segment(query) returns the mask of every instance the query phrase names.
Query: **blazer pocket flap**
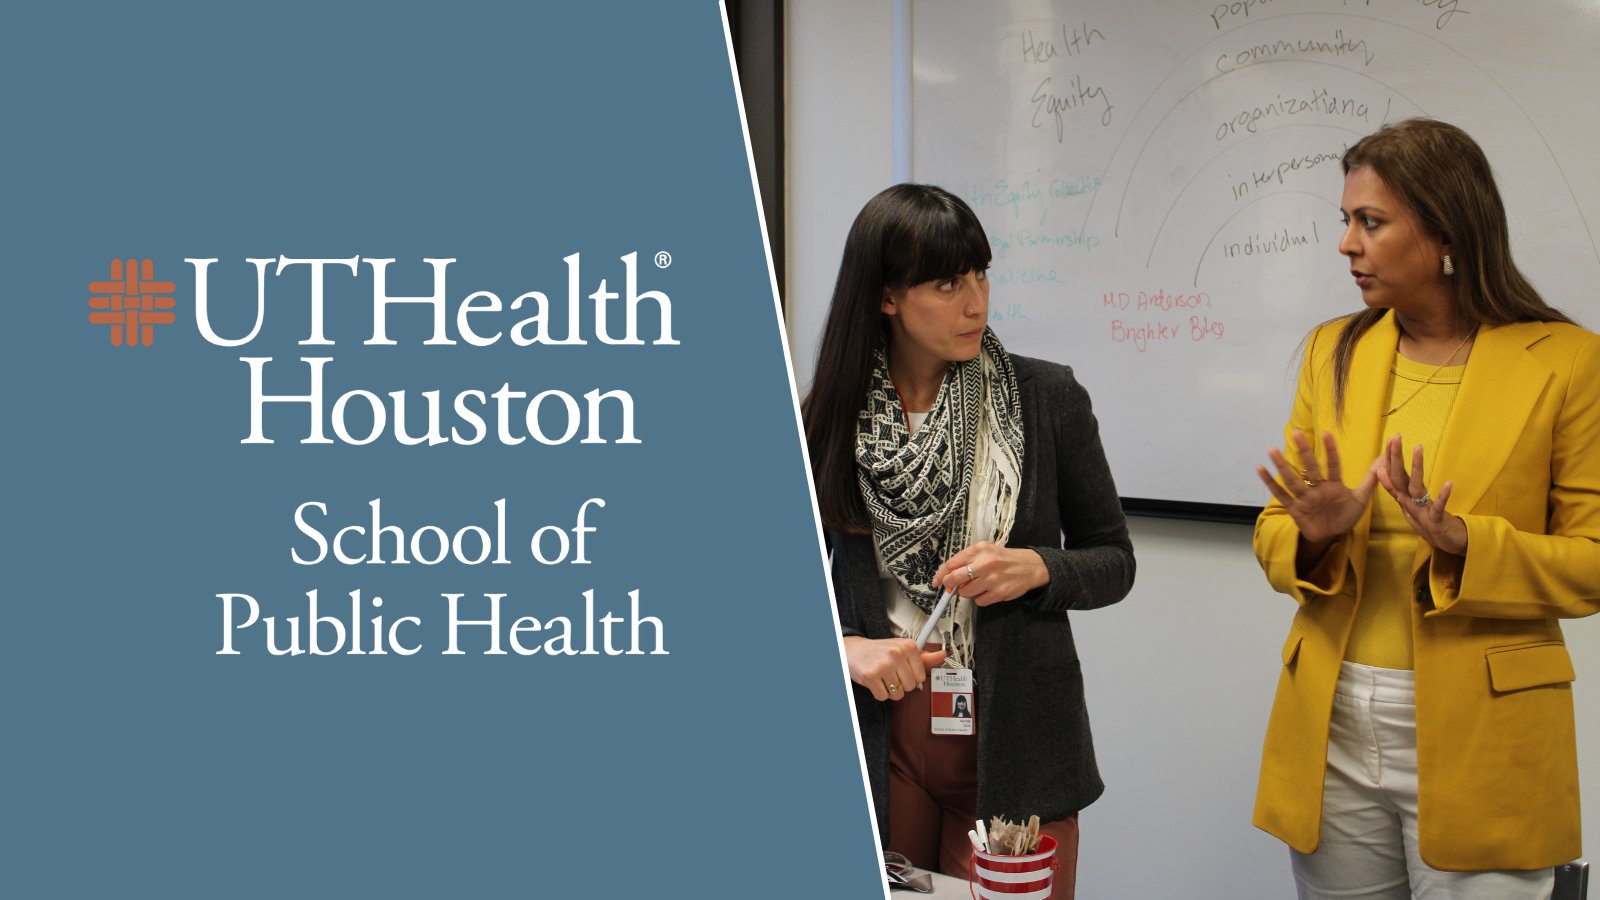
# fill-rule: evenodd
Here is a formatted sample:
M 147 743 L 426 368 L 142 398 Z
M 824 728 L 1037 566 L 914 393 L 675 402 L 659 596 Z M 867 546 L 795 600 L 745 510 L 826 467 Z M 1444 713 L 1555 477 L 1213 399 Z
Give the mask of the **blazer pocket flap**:
M 1296 658 L 1302 641 L 1301 631 L 1292 628 L 1282 649 L 1282 662 L 1286 667 L 1292 664 Z
M 1486 653 L 1492 689 L 1498 692 L 1511 692 L 1538 686 L 1573 682 L 1576 674 L 1567 649 L 1563 642 L 1552 641 L 1489 649 Z

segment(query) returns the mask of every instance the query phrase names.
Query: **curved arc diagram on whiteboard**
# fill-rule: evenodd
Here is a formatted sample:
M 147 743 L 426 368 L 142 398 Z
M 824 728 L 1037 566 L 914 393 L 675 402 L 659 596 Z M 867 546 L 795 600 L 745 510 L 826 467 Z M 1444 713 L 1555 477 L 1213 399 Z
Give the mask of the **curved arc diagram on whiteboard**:
M 1511 104 L 1539 140 L 1541 146 L 1561 177 L 1574 210 L 1584 224 L 1596 261 L 1600 263 L 1600 245 L 1572 188 L 1567 173 L 1538 125 L 1511 93 L 1476 61 L 1448 44 L 1424 32 L 1374 17 L 1335 12 L 1279 14 L 1244 24 L 1201 45 L 1173 66 L 1132 117 L 1129 128 L 1118 142 L 1100 175 L 1100 182 L 1104 184 L 1127 137 L 1133 133 L 1133 123 L 1137 122 L 1149 105 L 1173 77 L 1214 44 L 1237 37 L 1250 29 L 1268 26 L 1288 19 L 1305 17 L 1366 20 L 1384 27 L 1407 31 L 1429 41 L 1464 62 L 1495 87 L 1504 99 Z M 1355 68 L 1313 60 L 1265 60 L 1235 67 L 1208 77 L 1178 98 L 1148 132 L 1118 193 L 1118 207 L 1112 230 L 1113 236 L 1120 236 L 1120 225 L 1127 196 L 1148 147 L 1169 116 L 1200 90 L 1230 75 L 1271 65 L 1294 63 L 1325 66 L 1355 74 L 1381 85 L 1412 103 L 1419 110 L 1426 108 L 1387 83 Z M 1086 209 L 1080 231 L 1086 229 L 1098 197 L 1097 191 Z
M 1256 204 L 1266 200 L 1291 194 L 1295 194 L 1312 197 L 1325 203 L 1329 203 L 1337 210 L 1339 205 L 1331 202 L 1324 196 L 1311 192 L 1285 189 L 1272 192 L 1245 203 L 1231 215 L 1212 233 L 1200 255 L 1196 265 L 1193 285 L 1198 286 L 1199 274 L 1212 245 L 1215 241 L 1217 236 L 1236 218 L 1245 211 Z
M 1195 173 L 1177 193 L 1162 219 L 1151 242 L 1150 249 L 1144 266 L 1149 269 L 1162 233 L 1183 195 L 1194 182 L 1215 162 L 1225 156 L 1249 144 L 1248 140 L 1225 147 L 1197 169 Z M 1361 132 L 1340 126 L 1318 123 L 1296 123 L 1264 129 L 1262 133 L 1311 128 L 1341 131 L 1358 137 L 1363 136 Z M 1235 217 L 1230 215 L 1227 221 L 1231 221 Z M 1208 241 L 1207 252 L 1211 245 Z M 1198 264 L 1196 270 L 1198 276 Z
M 1306 65 L 1321 66 L 1352 74 L 1385 87 L 1393 93 L 1406 99 L 1419 109 L 1423 107 L 1394 87 L 1357 69 L 1315 60 L 1292 59 L 1288 60 L 1268 60 L 1236 68 L 1209 78 L 1179 97 L 1150 131 L 1124 181 L 1119 197 L 1119 203 L 1113 227 L 1113 234 L 1120 237 L 1120 224 L 1127 197 L 1138 168 L 1150 143 L 1169 117 L 1201 90 L 1235 74 L 1250 75 L 1252 70 L 1278 65 Z M 1386 108 L 1384 117 L 1380 119 L 1380 125 L 1387 121 L 1388 113 Z M 1107 173 L 1114 162 L 1114 158 L 1108 161 Z M 1235 143 L 1229 149 L 1240 145 Z
M 1218 35 L 1197 48 L 1172 67 L 1140 106 L 1131 119 L 1129 128 L 1118 141 L 1108 159 L 1100 178 L 1103 183 L 1127 139 L 1132 133 L 1132 123 L 1137 122 L 1149 105 L 1173 77 L 1210 46 L 1221 41 L 1233 39 L 1243 31 L 1257 25 L 1263 25 L 1295 17 L 1325 17 L 1344 14 L 1352 18 L 1373 18 L 1347 14 L 1318 12 L 1281 14 L 1245 24 L 1226 33 Z M 1184 96 L 1185 99 L 1201 87 L 1226 75 L 1259 65 L 1259 63 L 1234 68 L 1207 78 Z M 1148 135 L 1137 156 L 1128 179 L 1132 180 L 1132 171 L 1136 170 L 1150 139 Z M 1091 201 L 1085 213 L 1082 227 L 1086 227 L 1098 198 L 1097 194 Z M 1151 130 L 1152 136 L 1173 110 L 1169 109 Z M 1120 224 L 1121 202 L 1125 194 L 1119 196 L 1119 207 L 1116 221 Z M 1390 24 L 1381 20 L 1373 20 L 1385 25 Z
M 1599 265 L 1587 223 L 1600 230 L 1600 118 L 1572 112 L 1581 89 L 1600 82 L 1600 10 L 1578 8 L 1575 0 L 1530 0 L 1516 7 L 1480 4 L 1436 37 L 1428 10 L 1412 0 L 1392 0 L 1353 17 L 1338 0 L 1275 0 L 1266 18 L 1257 4 L 1213 30 L 1213 0 L 1015 0 L 981 5 L 965 0 L 911 0 L 909 175 L 951 187 L 974 208 L 994 247 L 990 323 L 1013 352 L 1071 365 L 1094 396 L 1102 439 L 1124 497 L 1253 506 L 1266 499 L 1250 473 L 1263 445 L 1279 436 L 1295 385 L 1287 351 L 1314 325 L 1360 306 L 1336 244 L 1344 149 L 1386 120 L 1427 113 L 1462 126 L 1485 146 L 1507 205 L 1520 266 L 1546 297 L 1583 322 L 1600 323 Z M 1041 84 L 1052 99 L 1051 115 L 1040 113 Z

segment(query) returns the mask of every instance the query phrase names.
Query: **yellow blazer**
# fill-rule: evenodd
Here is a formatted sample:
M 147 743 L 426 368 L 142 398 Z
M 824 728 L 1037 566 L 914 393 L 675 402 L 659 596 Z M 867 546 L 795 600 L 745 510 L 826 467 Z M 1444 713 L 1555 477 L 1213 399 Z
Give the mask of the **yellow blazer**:
M 1567 324 L 1528 322 L 1480 329 L 1436 455 L 1424 463 L 1428 489 L 1436 497 L 1446 480 L 1455 482 L 1448 509 L 1465 520 L 1470 540 L 1464 558 L 1436 552 L 1418 538 L 1413 571 L 1420 850 L 1426 863 L 1441 870 L 1530 869 L 1555 865 L 1581 856 L 1579 786 L 1571 690 L 1575 673 L 1556 620 L 1600 612 L 1600 336 Z M 1299 529 L 1275 500 L 1258 517 L 1253 547 L 1271 585 L 1300 604 L 1282 653 L 1282 669 L 1264 746 L 1254 823 L 1302 853 L 1314 852 L 1318 845 L 1332 696 L 1362 588 L 1372 511 L 1331 549 L 1315 571 L 1298 578 L 1294 566 Z M 1343 423 L 1334 416 L 1332 353 L 1342 322 L 1323 325 L 1310 337 L 1286 434 L 1305 431 L 1321 457 L 1323 430 L 1335 434 L 1346 484 L 1357 485 L 1381 449 L 1383 410 L 1399 333 L 1391 312 L 1360 339 L 1352 357 Z

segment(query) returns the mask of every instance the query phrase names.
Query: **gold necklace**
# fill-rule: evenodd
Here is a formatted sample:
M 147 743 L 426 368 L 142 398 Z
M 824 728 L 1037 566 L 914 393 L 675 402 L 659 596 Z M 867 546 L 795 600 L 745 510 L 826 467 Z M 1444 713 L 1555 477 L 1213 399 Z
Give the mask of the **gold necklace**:
M 1449 365 L 1460 351 L 1474 338 L 1477 329 L 1475 326 L 1469 333 L 1455 348 L 1443 362 L 1433 369 L 1423 381 L 1419 383 L 1415 390 L 1402 401 L 1389 409 L 1383 414 L 1385 419 L 1401 409 L 1419 394 L 1427 385 L 1431 384 L 1434 377 L 1445 367 Z

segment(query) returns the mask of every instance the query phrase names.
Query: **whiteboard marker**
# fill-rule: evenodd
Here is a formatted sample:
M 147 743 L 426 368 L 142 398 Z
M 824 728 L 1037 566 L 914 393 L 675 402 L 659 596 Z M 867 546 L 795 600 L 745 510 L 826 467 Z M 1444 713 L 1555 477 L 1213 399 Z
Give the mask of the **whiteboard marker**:
M 930 614 L 916 642 L 919 648 L 925 645 L 935 629 L 939 620 L 947 606 L 950 599 L 953 595 L 953 590 L 946 589 L 942 594 L 938 602 Z

